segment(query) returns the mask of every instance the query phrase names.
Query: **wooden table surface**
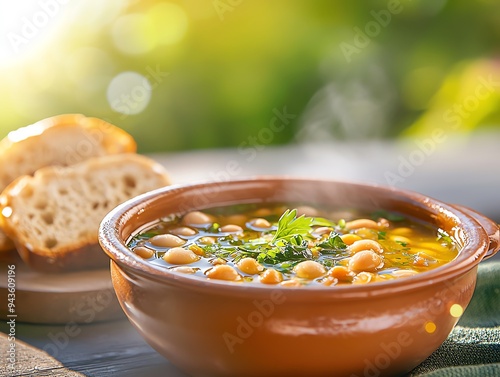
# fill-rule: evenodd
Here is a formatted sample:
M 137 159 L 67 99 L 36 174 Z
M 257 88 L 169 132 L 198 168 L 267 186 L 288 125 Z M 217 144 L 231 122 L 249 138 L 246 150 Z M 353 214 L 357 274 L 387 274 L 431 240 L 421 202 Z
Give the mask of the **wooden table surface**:
M 483 134 L 470 139 L 450 140 L 432 150 L 428 148 L 425 155 L 423 149 L 411 141 L 400 144 L 381 142 L 295 144 L 284 147 L 272 147 L 261 145 L 236 149 L 202 151 L 152 155 L 168 169 L 174 182 L 181 183 L 209 180 L 221 181 L 255 175 L 288 175 L 337 179 L 392 185 L 416 191 L 452 203 L 459 203 L 473 208 L 500 222 L 500 161 L 499 134 Z M 62 325 L 43 325 L 16 323 L 16 338 L 26 343 L 18 345 L 19 367 L 15 373 L 7 371 L 5 361 L 6 337 L 0 338 L 1 357 L 0 376 L 56 376 L 135 377 L 186 376 L 144 342 L 124 317 L 114 321 L 74 326 Z M 0 325 L 0 332 L 9 333 L 9 326 L 4 320 Z

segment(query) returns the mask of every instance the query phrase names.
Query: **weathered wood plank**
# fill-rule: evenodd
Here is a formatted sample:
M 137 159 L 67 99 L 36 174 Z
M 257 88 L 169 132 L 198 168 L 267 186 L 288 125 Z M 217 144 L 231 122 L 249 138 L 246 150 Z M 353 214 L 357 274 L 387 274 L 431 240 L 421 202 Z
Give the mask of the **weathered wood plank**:
M 29 345 L 17 339 L 11 341 L 6 334 L 0 333 L 0 352 L 4 359 L 0 366 L 0 375 L 9 377 L 20 376 L 40 377 L 44 376 L 57 377 L 80 377 L 85 375 L 71 370 L 45 352 Z

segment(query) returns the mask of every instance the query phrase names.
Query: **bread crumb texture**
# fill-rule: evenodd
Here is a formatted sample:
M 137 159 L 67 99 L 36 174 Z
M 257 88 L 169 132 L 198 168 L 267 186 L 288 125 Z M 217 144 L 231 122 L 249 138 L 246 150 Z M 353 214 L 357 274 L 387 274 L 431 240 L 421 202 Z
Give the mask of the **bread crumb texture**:
M 15 182 L 4 191 L 5 200 L 12 209 L 12 214 L 5 220 L 14 236 L 25 245 L 29 244 L 31 249 L 46 250 L 53 252 L 62 252 L 87 244 L 97 243 L 98 226 L 106 214 L 119 204 L 135 196 L 169 184 L 169 179 L 163 167 L 146 157 L 133 154 L 125 154 L 93 158 L 69 167 L 49 167 L 38 170 L 34 176 L 25 176 Z

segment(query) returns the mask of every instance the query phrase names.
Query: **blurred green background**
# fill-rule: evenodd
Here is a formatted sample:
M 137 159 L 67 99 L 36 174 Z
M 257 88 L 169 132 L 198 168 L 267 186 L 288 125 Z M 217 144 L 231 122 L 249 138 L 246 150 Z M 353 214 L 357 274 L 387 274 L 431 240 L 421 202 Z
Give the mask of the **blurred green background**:
M 16 2 L 2 2 L 0 6 L 0 132 L 2 137 L 12 130 L 50 116 L 63 113 L 80 113 L 105 119 L 125 129 L 137 139 L 140 153 L 221 147 L 237 147 L 269 125 L 278 112 L 291 114 L 285 129 L 266 138 L 266 143 L 275 144 L 322 139 L 367 139 L 425 135 L 435 126 L 446 127 L 449 132 L 471 132 L 500 126 L 500 2 L 496 0 L 349 1 L 231 0 L 108 1 L 25 0 Z

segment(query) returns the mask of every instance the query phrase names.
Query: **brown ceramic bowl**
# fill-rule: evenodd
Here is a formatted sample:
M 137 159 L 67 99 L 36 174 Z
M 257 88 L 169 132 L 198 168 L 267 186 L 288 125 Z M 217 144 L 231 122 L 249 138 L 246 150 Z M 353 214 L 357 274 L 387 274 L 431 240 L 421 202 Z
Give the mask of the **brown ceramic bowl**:
M 418 194 L 390 188 L 341 182 L 272 177 L 168 187 L 132 199 L 112 211 L 102 222 L 99 235 L 102 247 L 111 259 L 112 281 L 122 308 L 132 323 L 151 346 L 186 373 L 195 376 L 359 376 L 398 375 L 414 368 L 432 353 L 447 337 L 458 320 L 449 310 L 455 303 L 466 309 L 474 291 L 478 264 L 499 250 L 499 228 L 494 222 L 468 209 L 450 205 Z M 417 218 L 450 232 L 457 226 L 455 234 L 464 245 L 456 259 L 442 267 L 407 278 L 385 282 L 351 286 L 290 288 L 214 281 L 173 273 L 142 260 L 126 248 L 127 240 L 148 224 L 168 214 L 248 202 L 299 202 L 320 206 L 397 211 Z

